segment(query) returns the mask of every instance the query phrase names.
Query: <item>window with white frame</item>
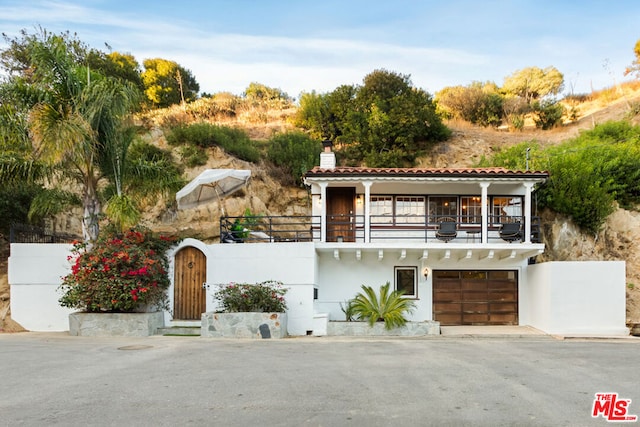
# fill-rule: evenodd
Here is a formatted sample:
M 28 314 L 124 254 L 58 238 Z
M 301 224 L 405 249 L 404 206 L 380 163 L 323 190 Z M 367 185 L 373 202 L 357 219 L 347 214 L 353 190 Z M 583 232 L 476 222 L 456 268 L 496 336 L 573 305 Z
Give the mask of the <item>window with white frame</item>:
M 461 206 L 461 223 L 480 224 L 482 220 L 482 211 L 481 196 L 463 196 L 460 198 Z
M 370 210 L 371 220 L 372 224 L 387 224 L 393 222 L 393 196 L 370 196 Z
M 421 196 L 396 196 L 396 224 L 408 224 L 412 223 L 425 224 L 425 197 Z
M 502 197 L 493 196 L 492 201 L 492 219 L 493 223 L 517 222 L 522 221 L 523 209 L 522 211 L 523 202 L 522 197 L 518 196 Z
M 418 298 L 417 287 L 417 267 L 413 266 L 411 267 L 395 267 L 395 290 L 404 292 L 404 296 L 411 298 Z

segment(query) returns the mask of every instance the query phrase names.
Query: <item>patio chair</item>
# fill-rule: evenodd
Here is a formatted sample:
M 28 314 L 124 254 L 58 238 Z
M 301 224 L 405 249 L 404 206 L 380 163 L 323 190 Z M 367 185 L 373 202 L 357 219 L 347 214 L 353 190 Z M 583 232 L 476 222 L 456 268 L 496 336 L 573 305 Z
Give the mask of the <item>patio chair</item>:
M 236 235 L 235 233 L 231 232 L 223 232 L 221 236 L 221 242 L 224 243 L 244 243 L 244 239 Z
M 438 239 L 443 241 L 447 243 L 457 237 L 457 225 L 456 221 L 452 218 L 442 218 L 440 224 L 439 222 L 439 227 L 435 234 Z
M 515 242 L 513 241 L 521 240 L 522 237 L 521 226 L 520 222 L 514 222 L 508 223 L 503 224 L 499 232 L 500 238 L 510 243 Z

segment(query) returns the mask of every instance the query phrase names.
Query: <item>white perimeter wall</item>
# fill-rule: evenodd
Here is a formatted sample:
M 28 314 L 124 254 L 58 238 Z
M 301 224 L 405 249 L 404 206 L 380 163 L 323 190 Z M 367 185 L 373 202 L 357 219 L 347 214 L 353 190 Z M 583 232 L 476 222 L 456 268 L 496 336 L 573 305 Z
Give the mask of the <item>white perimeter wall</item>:
M 69 273 L 71 265 L 67 259 L 73 245 L 69 244 L 11 244 L 8 271 L 8 279 L 10 287 L 11 318 L 29 331 L 65 331 L 69 330 L 68 314 L 76 310 L 60 307 L 58 300 L 62 294 L 58 290 L 62 277 Z
M 522 315 L 521 324 L 527 324 L 551 334 L 570 335 L 628 335 L 629 331 L 626 327 L 625 261 L 586 261 L 584 262 L 548 262 L 529 266 L 527 270 L 528 278 L 526 288 L 522 290 L 521 304 L 527 304 L 521 310 Z
M 213 294 L 219 285 L 225 285 L 232 282 L 253 284 L 270 280 L 280 281 L 289 289 L 285 297 L 287 303 L 288 335 L 304 335 L 313 330 L 313 292 L 316 281 L 316 261 L 315 246 L 311 241 L 304 243 L 236 244 L 216 244 L 208 246 L 210 261 L 207 266 L 207 282 L 209 286 L 207 301 L 207 311 L 214 310 Z

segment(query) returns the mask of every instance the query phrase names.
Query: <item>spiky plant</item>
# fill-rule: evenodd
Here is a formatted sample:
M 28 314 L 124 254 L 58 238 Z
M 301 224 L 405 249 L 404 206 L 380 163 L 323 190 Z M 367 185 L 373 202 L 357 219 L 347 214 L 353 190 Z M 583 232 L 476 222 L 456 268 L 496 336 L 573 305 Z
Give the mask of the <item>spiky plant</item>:
M 339 304 L 341 308 L 341 309 L 345 316 L 345 320 L 350 322 L 354 320 L 354 316 L 353 307 L 354 301 L 355 300 L 351 299 Z
M 390 283 L 388 282 L 384 285 L 380 286 L 379 293 L 379 297 L 371 286 L 362 285 L 363 292 L 357 294 L 352 301 L 351 309 L 357 318 L 368 321 L 371 327 L 378 321 L 385 321 L 385 329 L 390 329 L 403 326 L 407 321 L 404 315 L 413 311 L 415 307 L 414 301 L 404 297 L 402 291 L 390 291 Z

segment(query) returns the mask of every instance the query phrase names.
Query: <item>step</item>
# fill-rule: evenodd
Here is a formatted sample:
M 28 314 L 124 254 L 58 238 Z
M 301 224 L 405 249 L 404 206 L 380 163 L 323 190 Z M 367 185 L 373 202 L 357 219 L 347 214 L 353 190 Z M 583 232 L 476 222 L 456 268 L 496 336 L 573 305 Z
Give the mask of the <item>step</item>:
M 166 336 L 201 336 L 201 326 L 174 326 L 168 327 L 158 328 L 156 334 Z

